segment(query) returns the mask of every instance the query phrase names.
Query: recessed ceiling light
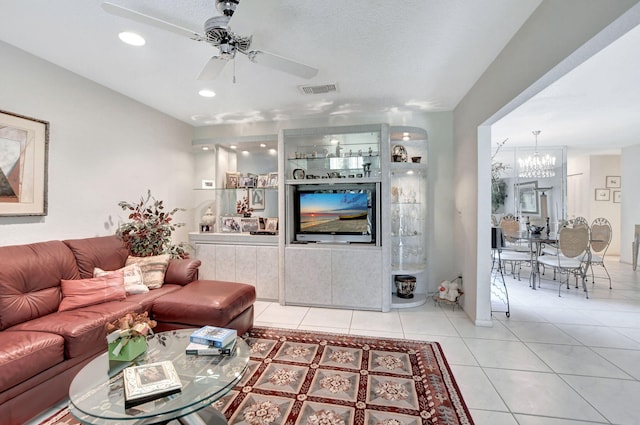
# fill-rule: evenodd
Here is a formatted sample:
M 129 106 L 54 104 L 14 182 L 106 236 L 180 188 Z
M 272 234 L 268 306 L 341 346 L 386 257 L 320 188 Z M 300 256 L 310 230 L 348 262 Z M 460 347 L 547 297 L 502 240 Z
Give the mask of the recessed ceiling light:
M 272 155 L 276 155 L 277 154 L 277 150 L 272 148 L 273 149 L 269 149 L 269 153 Z
M 235 145 L 230 145 L 229 148 L 231 149 L 235 149 L 233 150 L 237 149 L 237 146 Z
M 202 150 L 205 151 L 209 150 L 209 147 L 208 146 L 204 146 L 203 145 Z
M 241 153 L 245 156 L 248 156 L 249 155 L 249 151 L 245 150 L 244 149 Z
M 213 97 L 217 94 L 213 91 L 208 89 L 203 89 L 198 92 L 200 96 L 205 97 Z
M 118 35 L 120 39 L 120 40 L 127 44 L 134 46 L 142 46 L 146 43 L 145 39 L 141 36 L 135 33 L 129 32 L 122 32 Z
M 266 144 L 262 143 L 260 143 L 260 147 L 265 148 L 266 146 Z

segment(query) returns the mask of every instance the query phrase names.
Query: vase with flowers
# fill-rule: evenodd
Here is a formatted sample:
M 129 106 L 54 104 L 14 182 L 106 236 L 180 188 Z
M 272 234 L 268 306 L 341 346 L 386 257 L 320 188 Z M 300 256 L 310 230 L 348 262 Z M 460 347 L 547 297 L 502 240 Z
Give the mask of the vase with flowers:
M 153 329 L 157 323 L 155 320 L 150 319 L 147 312 L 139 313 L 129 312 L 122 317 L 106 325 L 109 360 L 115 360 L 130 361 L 146 351 L 147 346 L 146 337 L 153 334 Z
M 251 217 L 252 211 L 253 213 L 253 208 L 250 207 L 249 204 L 248 196 L 244 196 L 239 200 L 237 201 L 236 208 L 236 213 L 241 214 L 245 217 Z

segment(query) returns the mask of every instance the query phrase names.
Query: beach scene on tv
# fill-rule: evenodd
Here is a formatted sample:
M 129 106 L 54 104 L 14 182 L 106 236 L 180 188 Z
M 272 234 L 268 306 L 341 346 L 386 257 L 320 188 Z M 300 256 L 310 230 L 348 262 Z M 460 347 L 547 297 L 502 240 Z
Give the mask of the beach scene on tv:
M 314 233 L 352 233 L 365 234 L 369 232 L 368 213 L 368 193 L 300 193 L 300 231 Z

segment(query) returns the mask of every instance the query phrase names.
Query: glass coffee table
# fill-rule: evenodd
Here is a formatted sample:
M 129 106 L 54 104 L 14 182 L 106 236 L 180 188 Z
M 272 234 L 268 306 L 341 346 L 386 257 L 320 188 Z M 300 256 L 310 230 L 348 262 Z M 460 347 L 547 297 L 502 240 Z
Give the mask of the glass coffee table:
M 184 350 L 189 343 L 189 337 L 195 329 L 184 329 L 158 333 L 149 339 L 147 351 L 132 361 L 110 361 L 106 352 L 84 366 L 72 381 L 69 392 L 69 409 L 71 414 L 82 423 L 99 425 L 104 424 L 146 424 L 165 423 L 174 419 L 184 424 L 205 424 L 196 412 L 209 405 L 225 395 L 242 377 L 247 366 L 249 358 L 249 347 L 242 339 L 238 337 L 235 352 L 228 356 L 207 356 L 187 355 Z M 182 383 L 182 390 L 178 393 L 164 397 L 129 408 L 125 408 L 122 370 L 129 366 L 147 364 L 171 359 Z M 215 423 L 226 424 L 226 420 L 220 412 L 216 412 Z

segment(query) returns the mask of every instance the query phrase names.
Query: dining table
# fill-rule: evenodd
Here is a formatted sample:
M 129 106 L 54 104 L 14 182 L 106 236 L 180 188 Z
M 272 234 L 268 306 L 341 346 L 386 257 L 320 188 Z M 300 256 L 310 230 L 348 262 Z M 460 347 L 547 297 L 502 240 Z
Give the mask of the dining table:
M 558 241 L 558 234 L 554 232 L 543 232 L 537 233 L 526 230 L 524 231 L 504 233 L 504 237 L 509 240 L 528 243 L 530 255 L 531 255 L 531 273 L 529 278 L 530 286 L 533 290 L 536 290 L 536 281 L 540 287 L 540 273 L 537 260 L 540 255 L 545 244 L 552 245 L 556 245 Z

